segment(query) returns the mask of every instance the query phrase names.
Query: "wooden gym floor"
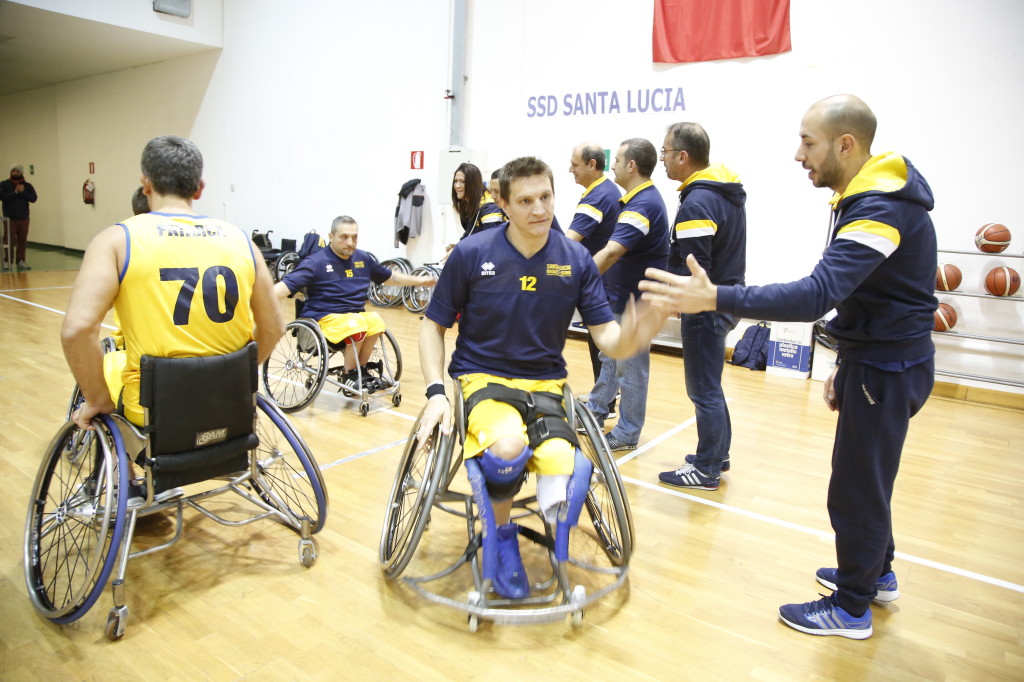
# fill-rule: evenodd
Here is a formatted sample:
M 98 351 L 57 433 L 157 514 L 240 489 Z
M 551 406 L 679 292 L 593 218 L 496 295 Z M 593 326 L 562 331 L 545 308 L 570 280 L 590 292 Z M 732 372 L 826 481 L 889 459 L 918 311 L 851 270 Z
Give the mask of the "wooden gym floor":
M 724 381 L 734 424 L 732 467 L 719 491 L 685 493 L 658 486 L 657 472 L 676 467 L 695 444 L 694 412 L 682 388 L 681 359 L 655 353 L 647 420 L 640 450 L 619 457 L 638 537 L 628 587 L 589 609 L 579 630 L 566 623 L 519 627 L 486 625 L 470 635 L 463 614 L 427 604 L 402 586 L 386 583 L 377 565 L 377 548 L 384 509 L 404 440 L 424 400 L 416 350 L 417 317 L 401 309 L 382 310 L 404 353 L 403 403 L 397 410 L 384 403 L 362 419 L 347 401 L 326 389 L 312 407 L 292 417 L 323 468 L 332 503 L 326 528 L 318 535 L 320 559 L 310 570 L 298 564 L 295 534 L 271 522 L 232 530 L 186 511 L 185 538 L 172 549 L 130 562 L 127 575 L 128 629 L 122 642 L 103 639 L 109 589 L 86 616 L 71 626 L 57 627 L 36 614 L 24 587 L 22 548 L 27 499 L 42 451 L 61 422 L 73 381 L 61 354 L 58 332 L 74 272 L 35 272 L 0 275 L 0 403 L 6 418 L 0 437 L 0 563 L 0 678 L 5 680 L 120 679 L 186 680 L 395 679 L 436 680 L 977 680 L 1024 679 L 1024 412 L 934 397 L 912 423 L 893 502 L 901 599 L 873 609 L 875 636 L 865 641 L 803 635 L 777 622 L 779 604 L 817 598 L 816 568 L 835 564 L 825 501 L 834 418 L 820 400 L 821 385 L 726 366 Z M 586 345 L 571 339 L 566 349 L 573 388 L 585 393 L 591 385 Z M 139 532 L 155 539 L 170 528 L 169 520 L 150 517 Z M 430 531 L 443 544 L 443 521 L 435 516 Z M 453 538 L 452 557 L 463 548 Z

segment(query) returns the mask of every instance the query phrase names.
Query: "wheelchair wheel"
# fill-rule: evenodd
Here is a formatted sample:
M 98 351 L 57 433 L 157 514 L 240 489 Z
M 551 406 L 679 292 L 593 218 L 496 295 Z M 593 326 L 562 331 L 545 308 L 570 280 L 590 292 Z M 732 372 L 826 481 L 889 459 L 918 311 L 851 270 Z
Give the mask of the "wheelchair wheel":
M 586 434 L 578 434 L 581 451 L 590 459 L 594 466 L 590 489 L 585 502 L 585 508 L 590 517 L 599 542 L 614 566 L 627 565 L 632 552 L 634 533 L 632 517 L 624 487 L 617 466 L 612 458 L 596 418 L 583 403 L 574 402 L 576 423 L 584 427 Z
M 293 251 L 289 251 L 282 254 L 275 260 L 271 270 L 275 282 L 281 282 L 284 277 L 295 269 L 300 260 L 299 255 Z
M 305 319 L 297 319 L 287 324 L 285 332 L 263 365 L 263 386 L 268 397 L 285 412 L 294 412 L 305 408 L 319 395 L 327 376 L 329 354 L 325 338 L 315 322 Z
M 388 579 L 396 579 L 406 568 L 423 534 L 441 480 L 447 472 L 451 456 L 453 437 L 441 435 L 439 427 L 435 429 L 423 444 L 415 436 L 422 418 L 422 411 L 414 426 L 398 468 L 389 499 L 384 521 L 379 549 L 379 557 L 382 569 Z
M 379 285 L 373 284 L 368 291 L 368 297 L 373 303 L 379 307 L 392 307 L 402 303 L 404 287 L 397 285 L 389 285 L 385 284 Z M 384 260 L 381 264 L 395 272 L 410 273 L 412 270 L 411 264 L 405 258 Z
M 422 313 L 428 307 L 433 291 L 433 287 L 416 286 L 405 287 L 403 294 L 403 302 L 407 310 L 414 313 Z M 421 266 L 413 270 L 411 274 L 415 276 L 430 276 L 437 277 L 439 273 L 438 269 L 433 266 Z
M 328 495 L 320 470 L 308 447 L 279 408 L 257 393 L 257 425 L 256 433 L 259 439 L 257 454 L 257 467 L 250 480 L 254 489 L 265 502 L 294 517 L 299 522 L 295 527 L 296 532 L 301 530 L 301 520 L 306 517 L 310 520 L 311 533 L 315 534 L 321 530 L 325 522 L 328 510 Z
M 392 386 L 400 380 L 403 368 L 403 363 L 400 349 L 394 336 L 389 330 L 385 330 L 376 343 L 367 363 L 367 367 L 376 370 L 378 377 L 383 383 L 385 388 Z
M 51 443 L 37 473 L 27 516 L 24 545 L 24 566 L 26 583 L 31 601 L 44 616 L 57 623 L 64 624 L 77 620 L 89 610 L 104 588 L 115 563 L 123 535 L 127 497 L 117 492 L 128 488 L 128 467 L 122 458 L 123 446 L 117 427 L 108 415 L 94 421 L 95 431 L 82 431 L 72 422 L 66 422 Z

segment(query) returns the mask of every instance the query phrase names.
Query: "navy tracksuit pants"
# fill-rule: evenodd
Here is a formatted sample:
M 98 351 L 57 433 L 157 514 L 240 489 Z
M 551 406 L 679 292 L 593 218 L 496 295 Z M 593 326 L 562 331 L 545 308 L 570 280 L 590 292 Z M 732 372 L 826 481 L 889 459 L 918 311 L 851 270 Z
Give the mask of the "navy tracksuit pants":
M 860 616 L 867 610 L 876 592 L 876 580 L 890 571 L 894 553 L 891 519 L 891 497 L 910 420 L 926 402 L 934 383 L 934 360 L 930 359 L 900 371 L 885 371 L 858 361 L 843 362 L 836 376 L 834 386 L 839 413 L 832 459 L 832 472 L 828 492 L 828 510 L 836 538 L 838 569 L 836 597 L 840 606 L 855 616 Z

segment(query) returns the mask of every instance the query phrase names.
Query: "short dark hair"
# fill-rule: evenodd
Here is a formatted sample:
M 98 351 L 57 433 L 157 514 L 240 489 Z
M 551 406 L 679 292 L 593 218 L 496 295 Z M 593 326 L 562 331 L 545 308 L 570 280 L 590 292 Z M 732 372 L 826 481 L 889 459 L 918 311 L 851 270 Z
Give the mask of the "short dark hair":
M 637 164 L 638 171 L 644 178 L 650 178 L 657 164 L 658 153 L 655 147 L 649 140 L 642 138 L 630 138 L 622 142 L 620 146 L 625 146 L 624 159 L 626 162 L 633 161 Z
M 552 193 L 554 189 L 553 173 L 547 164 L 538 158 L 530 156 L 517 158 L 507 163 L 502 167 L 499 177 L 501 199 L 506 202 L 510 202 L 510 191 L 512 182 L 516 180 L 541 175 L 545 175 L 551 183 Z
M 699 124 L 691 122 L 679 122 L 670 126 L 668 130 L 672 140 L 672 145 L 674 149 L 686 151 L 695 164 L 706 168 L 710 163 L 710 140 L 705 130 Z
M 595 170 L 605 172 L 607 162 L 604 149 L 594 145 L 584 145 L 580 151 L 581 161 L 586 165 L 592 160 L 596 161 Z
M 168 135 L 149 140 L 143 151 L 141 161 L 141 170 L 157 193 L 191 199 L 199 190 L 203 168 L 203 158 L 197 146 L 187 139 L 172 135 Z
M 141 185 L 135 191 L 132 196 L 132 206 L 133 214 L 137 215 L 150 212 L 150 208 L 148 198 L 144 193 L 144 189 Z
M 499 169 L 495 169 L 492 173 L 490 177 L 491 179 L 495 179 L 498 178 L 500 171 L 500 167 Z
M 343 224 L 351 224 L 358 225 L 356 221 L 351 217 L 347 215 L 342 215 L 335 218 L 332 222 L 330 233 L 332 235 L 334 234 L 339 226 Z

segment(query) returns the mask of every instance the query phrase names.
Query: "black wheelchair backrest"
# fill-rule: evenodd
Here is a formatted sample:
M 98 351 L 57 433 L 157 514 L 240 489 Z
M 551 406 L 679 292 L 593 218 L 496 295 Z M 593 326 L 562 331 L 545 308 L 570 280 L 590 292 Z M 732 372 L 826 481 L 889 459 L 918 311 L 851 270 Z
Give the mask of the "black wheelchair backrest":
M 247 452 L 259 443 L 254 434 L 255 394 L 257 387 L 257 348 L 253 341 L 237 352 L 219 356 L 176 358 L 142 356 L 141 364 L 140 404 L 146 409 L 147 419 L 146 430 L 150 435 L 149 459 L 153 460 L 154 469 L 169 472 L 197 468 L 192 474 L 177 474 L 165 479 L 158 487 L 163 488 L 195 481 L 219 474 L 206 469 L 234 471 L 244 467 Z M 161 455 L 173 455 L 162 460 Z

